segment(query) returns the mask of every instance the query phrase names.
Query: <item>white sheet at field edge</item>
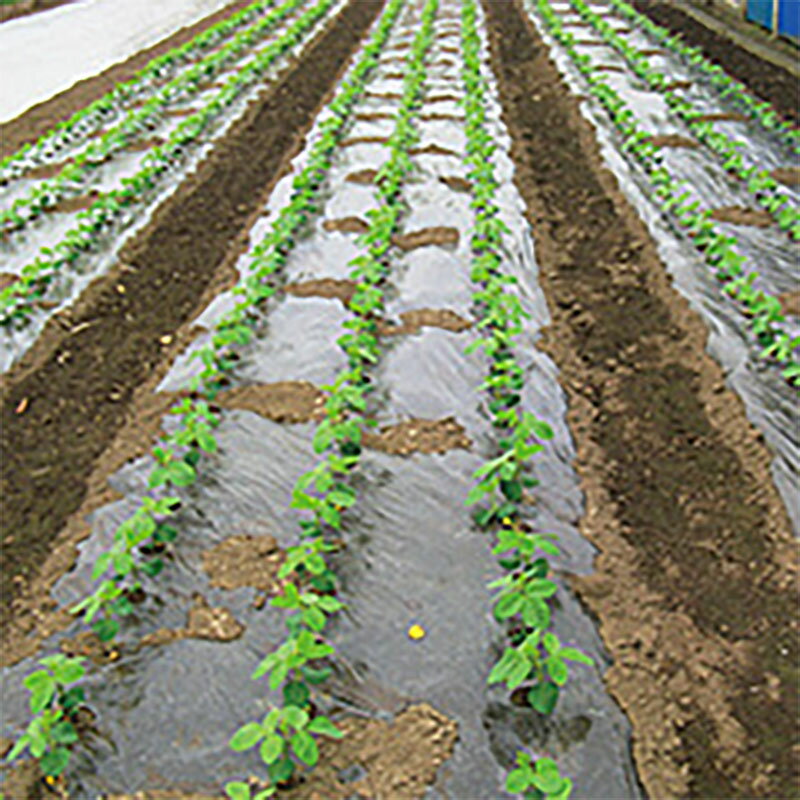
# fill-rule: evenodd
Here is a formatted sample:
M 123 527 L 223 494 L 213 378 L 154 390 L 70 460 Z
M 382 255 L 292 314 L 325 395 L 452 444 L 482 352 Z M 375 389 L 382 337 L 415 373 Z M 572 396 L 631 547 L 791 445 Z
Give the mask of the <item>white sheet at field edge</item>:
M 224 6 L 230 0 L 79 0 L 46 12 L 21 17 L 0 25 L 0 72 L 2 87 L 0 91 L 0 122 L 5 122 L 19 115 L 32 106 L 49 98 L 80 80 L 91 76 L 158 42 L 180 28 L 193 23 Z

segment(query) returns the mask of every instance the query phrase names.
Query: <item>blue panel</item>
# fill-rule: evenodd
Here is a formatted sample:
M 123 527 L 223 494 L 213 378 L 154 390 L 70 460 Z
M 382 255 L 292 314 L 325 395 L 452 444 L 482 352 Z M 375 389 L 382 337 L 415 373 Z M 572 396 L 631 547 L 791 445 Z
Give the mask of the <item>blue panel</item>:
M 747 19 L 763 26 L 770 30 L 772 29 L 773 0 L 748 0 L 747 9 Z
M 800 38 L 800 0 L 780 0 L 779 7 L 779 32 L 784 35 Z

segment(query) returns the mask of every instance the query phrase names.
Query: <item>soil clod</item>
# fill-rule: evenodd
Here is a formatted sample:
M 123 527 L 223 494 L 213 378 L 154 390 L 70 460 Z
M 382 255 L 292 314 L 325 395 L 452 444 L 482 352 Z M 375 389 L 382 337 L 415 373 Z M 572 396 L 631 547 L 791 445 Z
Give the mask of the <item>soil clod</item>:
M 710 218 L 721 222 L 725 222 L 733 224 L 765 228 L 772 226 L 774 222 L 773 218 L 766 210 L 737 206 L 728 206 L 715 209 L 710 213 Z
M 416 418 L 381 428 L 379 433 L 365 433 L 364 438 L 365 445 L 373 449 L 390 454 L 403 456 L 415 453 L 432 454 L 442 454 L 453 449 L 469 449 L 472 444 L 463 427 L 452 416 L 444 419 L 435 421 Z
M 248 385 L 225 390 L 218 395 L 215 402 L 224 408 L 250 411 L 275 422 L 292 424 L 303 423 L 319 419 L 324 415 L 325 395 L 310 383 L 305 381 L 283 381 L 273 383 Z
M 232 536 L 203 554 L 203 569 L 208 574 L 211 586 L 227 590 L 231 590 L 244 587 L 251 587 L 270 595 L 280 592 L 280 583 L 277 575 L 284 561 L 284 553 L 279 547 L 276 539 L 270 535 L 255 536 L 248 534 L 238 534 Z
M 459 241 L 459 232 L 457 228 L 442 226 L 435 226 L 404 234 L 397 234 L 392 237 L 392 243 L 404 251 L 410 251 L 421 247 L 434 245 L 439 246 L 456 246 Z

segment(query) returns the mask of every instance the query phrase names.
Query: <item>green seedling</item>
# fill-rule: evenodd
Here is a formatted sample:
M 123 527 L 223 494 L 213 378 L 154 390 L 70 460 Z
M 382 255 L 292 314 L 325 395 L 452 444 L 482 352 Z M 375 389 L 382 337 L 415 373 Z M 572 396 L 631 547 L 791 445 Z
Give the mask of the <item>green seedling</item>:
M 45 668 L 33 672 L 24 679 L 23 684 L 30 694 L 29 705 L 33 717 L 25 732 L 16 742 L 6 758 L 12 762 L 27 749 L 38 762 L 44 776 L 57 777 L 68 767 L 72 747 L 79 739 L 74 722 L 74 714 L 84 700 L 84 690 L 76 685 L 85 675 L 83 660 L 59 654 L 40 659 L 39 663 Z

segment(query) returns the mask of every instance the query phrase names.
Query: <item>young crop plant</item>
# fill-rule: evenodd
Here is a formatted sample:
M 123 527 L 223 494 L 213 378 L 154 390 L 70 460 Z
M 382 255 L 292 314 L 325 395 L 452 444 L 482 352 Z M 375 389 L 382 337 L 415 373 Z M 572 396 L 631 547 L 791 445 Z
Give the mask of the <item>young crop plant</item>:
M 481 72 L 481 41 L 477 29 L 475 0 L 464 0 L 461 35 L 467 156 L 475 219 L 471 239 L 473 253 L 471 277 L 477 288 L 473 295 L 481 336 L 466 349 L 470 352 L 481 348 L 488 359 L 488 375 L 480 388 L 489 394 L 488 410 L 498 435 L 497 454 L 474 472 L 475 482 L 464 503 L 479 507 L 474 516 L 476 523 L 497 537 L 493 552 L 505 574 L 487 586 L 495 591 L 492 614 L 506 628 L 508 644 L 487 677 L 487 684 L 504 684 L 509 691 L 523 689 L 528 704 L 539 714 L 552 714 L 569 676 L 569 663 L 591 665 L 593 660 L 574 647 L 564 647 L 552 631 L 550 601 L 557 592 L 547 557 L 559 554 L 553 534 L 532 532 L 522 518 L 521 507 L 527 490 L 537 483 L 528 473 L 528 464 L 554 434 L 547 424 L 520 406 L 526 373 L 514 356 L 514 345 L 528 318 L 513 287 L 516 281 L 502 270 L 503 234 L 508 231 L 500 220 L 494 197 L 497 185 L 491 158 L 496 146 L 486 126 L 486 85 Z M 571 795 L 572 781 L 562 776 L 554 760 L 519 750 L 515 766 L 506 777 L 505 790 L 532 800 L 565 800 Z
M 719 231 L 711 219 L 709 210 L 700 208 L 699 201 L 690 201 L 690 193 L 685 184 L 672 178 L 664 166 L 660 148 L 650 142 L 633 112 L 619 95 L 594 68 L 591 57 L 577 53 L 573 35 L 564 30 L 561 18 L 553 11 L 548 0 L 534 0 L 539 14 L 555 39 L 562 45 L 587 82 L 590 93 L 600 101 L 623 139 L 622 148 L 631 153 L 644 170 L 662 207 L 693 242 L 724 287 L 725 293 L 737 301 L 760 348 L 759 356 L 780 365 L 782 375 L 792 386 L 800 386 L 800 366 L 791 340 L 781 326 L 785 320 L 777 300 L 753 286 L 759 275 L 753 271 L 747 276 L 743 268 L 747 260 L 736 250 L 737 240 Z
M 719 66 L 707 59 L 700 48 L 688 46 L 684 43 L 680 34 L 674 34 L 653 22 L 645 15 L 640 13 L 625 0 L 609 0 L 612 7 L 620 13 L 626 20 L 656 39 L 659 43 L 701 70 L 719 92 L 721 97 L 731 99 L 752 119 L 756 121 L 766 130 L 776 134 L 797 153 L 800 133 L 792 124 L 781 119 L 777 112 L 767 103 L 752 96 L 744 84 L 733 79 Z
M 150 195 L 184 156 L 187 146 L 196 142 L 208 127 L 249 87 L 255 84 L 278 58 L 299 44 L 310 30 L 325 16 L 337 0 L 319 0 L 316 4 L 303 13 L 291 26 L 265 48 L 249 63 L 229 78 L 205 106 L 181 122 L 163 145 L 153 148 L 143 160 L 141 169 L 131 177 L 122 179 L 123 189 L 114 189 L 98 197 L 91 207 L 77 215 L 78 225 L 67 232 L 62 240 L 51 248 L 42 248 L 40 256 L 21 270 L 21 278 L 0 291 L 0 325 L 7 326 L 22 324 L 28 321 L 37 304 L 61 270 L 73 265 L 82 254 L 95 248 L 107 232 L 124 224 L 123 212 L 129 206 Z M 284 5 L 276 9 L 262 22 L 266 25 L 269 18 L 280 19 L 291 13 L 301 0 L 288 0 Z
M 205 51 L 210 51 L 227 38 L 236 35 L 239 30 L 246 27 L 273 5 L 273 0 L 258 0 L 245 8 L 232 14 L 227 18 L 213 25 L 187 42 L 153 59 L 130 80 L 118 84 L 103 96 L 41 136 L 37 142 L 26 144 L 16 152 L 0 160 L 0 181 L 12 180 L 25 175 L 41 159 L 61 158 L 63 152 L 79 144 L 111 119 L 115 118 L 125 106 L 152 94 L 153 85 L 170 77 L 182 65 L 189 63 Z
M 691 103 L 681 98 L 678 92 L 665 90 L 671 80 L 669 75 L 651 68 L 647 57 L 616 32 L 615 28 L 599 15 L 583 0 L 570 0 L 573 7 L 609 45 L 624 57 L 637 76 L 645 82 L 650 89 L 664 94 L 665 100 L 670 107 L 688 126 L 698 139 L 722 160 L 724 167 L 742 180 L 758 204 L 772 215 L 776 223 L 783 230 L 795 241 L 800 240 L 800 210 L 795 205 L 789 195 L 779 190 L 779 184 L 766 170 L 754 165 L 747 166 L 741 152 L 746 145 L 742 142 L 737 142 L 715 128 L 711 121 L 697 122 L 702 112 L 696 111 Z M 636 143 L 640 148 L 645 142 L 640 141 Z
M 296 480 L 291 506 L 307 515 L 300 523 L 300 543 L 289 550 L 288 557 L 279 574 L 284 580 L 281 594 L 271 600 L 269 605 L 286 610 L 287 639 L 259 663 L 252 679 L 267 677 L 270 691 L 282 690 L 283 705 L 273 707 L 261 722 L 248 722 L 231 737 L 230 748 L 239 751 L 258 747 L 269 778 L 255 789 L 243 781 L 229 782 L 225 787 L 229 798 L 270 797 L 281 783 L 290 781 L 301 767 L 314 768 L 319 758 L 316 736 L 338 737 L 342 735 L 328 717 L 312 714 L 311 687 L 327 678 L 330 670 L 322 660 L 335 655 L 335 648 L 322 637 L 330 618 L 345 607 L 336 596 L 336 579 L 323 554 L 338 549 L 337 537 L 342 528 L 342 513 L 357 503 L 356 491 L 344 480 L 360 461 L 362 429 L 369 422 L 363 418 L 369 386 L 364 371 L 381 356 L 375 329 L 375 317 L 383 308 L 383 283 L 387 274 L 389 248 L 404 208 L 399 192 L 412 166 L 408 153 L 419 138 L 413 123 L 419 110 L 426 74 L 425 59 L 430 47 L 438 0 L 428 0 L 422 12 L 422 24 L 412 46 L 394 130 L 388 141 L 389 157 L 374 179 L 380 206 L 367 213 L 370 229 L 356 240 L 367 251 L 350 261 L 352 279 L 359 287 L 349 305 L 355 316 L 343 324 L 346 332 L 337 340 L 350 364 L 326 390 L 325 419 L 319 424 L 313 438 L 313 450 L 322 457 L 316 466 Z
M 219 420 L 219 411 L 210 405 L 226 372 L 234 367 L 231 348 L 246 344 L 262 317 L 260 312 L 265 301 L 276 291 L 274 282 L 296 240 L 297 234 L 308 223 L 331 163 L 332 154 L 345 131 L 351 115 L 406 0 L 389 0 L 361 57 L 329 106 L 332 115 L 321 127 L 324 134 L 316 139 L 303 170 L 294 180 L 294 194 L 273 225 L 271 232 L 254 248 L 248 274 L 234 291 L 242 298 L 236 308 L 217 324 L 203 374 L 192 382 L 192 394 L 174 405 L 170 412 L 178 417 L 178 428 L 153 452 L 156 463 L 150 478 L 151 491 L 159 496 L 144 496 L 137 511 L 117 528 L 111 549 L 99 556 L 94 568 L 95 580 L 103 578 L 95 593 L 76 604 L 75 613 L 82 613 L 100 638 L 109 640 L 118 634 L 121 619 L 134 610 L 130 595 L 141 588 L 141 578 L 156 575 L 164 567 L 167 549 L 179 534 L 171 520 L 182 503 L 178 497 L 163 493 L 195 483 L 203 455 L 217 451 L 214 430 Z M 287 559 L 278 577 L 294 580 L 332 598 L 316 602 L 324 614 L 332 613 L 335 578 L 323 556 L 339 547 L 320 538 L 322 518 L 315 523 L 301 522 L 301 528 L 308 537 L 287 550 Z M 290 705 L 305 706 L 308 686 L 326 679 L 328 670 L 305 663 L 320 656 L 322 641 L 296 638 L 293 667 L 298 666 L 301 680 L 287 682 L 285 690 Z M 234 782 L 228 786 L 230 798 L 264 798 L 274 793 L 267 787 L 252 793 L 248 783 Z M 338 513 L 347 505 L 350 488 L 333 487 L 330 506 Z M 356 461 L 346 456 L 329 455 L 330 470 L 344 475 Z M 342 390 L 339 401 L 359 406 L 355 396 Z M 315 726 L 308 731 L 315 735 L 334 735 Z M 23 752 L 25 746 L 20 744 L 14 758 Z M 307 617 L 314 620 L 319 618 L 313 611 Z
M 169 82 L 139 108 L 134 108 L 117 124 L 91 143 L 54 177 L 39 183 L 25 196 L 19 198 L 8 208 L 0 211 L 0 234 L 22 229 L 69 194 L 84 193 L 95 169 L 109 160 L 111 156 L 147 132 L 160 121 L 165 110 L 175 102 L 181 102 L 200 92 L 204 82 L 212 79 L 246 50 L 270 34 L 276 25 L 306 0 L 290 0 L 269 15 L 252 23 L 248 29 L 235 35 L 232 41 L 206 56 Z M 257 10 L 267 8 L 267 3 L 262 1 Z
M 30 712 L 33 716 L 25 732 L 16 742 L 8 754 L 7 761 L 13 761 L 27 750 L 37 759 L 42 773 L 51 780 L 62 774 L 68 765 L 71 755 L 71 748 L 79 739 L 76 723 L 76 713 L 85 699 L 83 688 L 76 685 L 85 675 L 84 659 L 57 654 L 40 659 L 39 663 L 43 668 L 32 673 L 23 680 L 23 684 L 30 694 L 29 701 Z

